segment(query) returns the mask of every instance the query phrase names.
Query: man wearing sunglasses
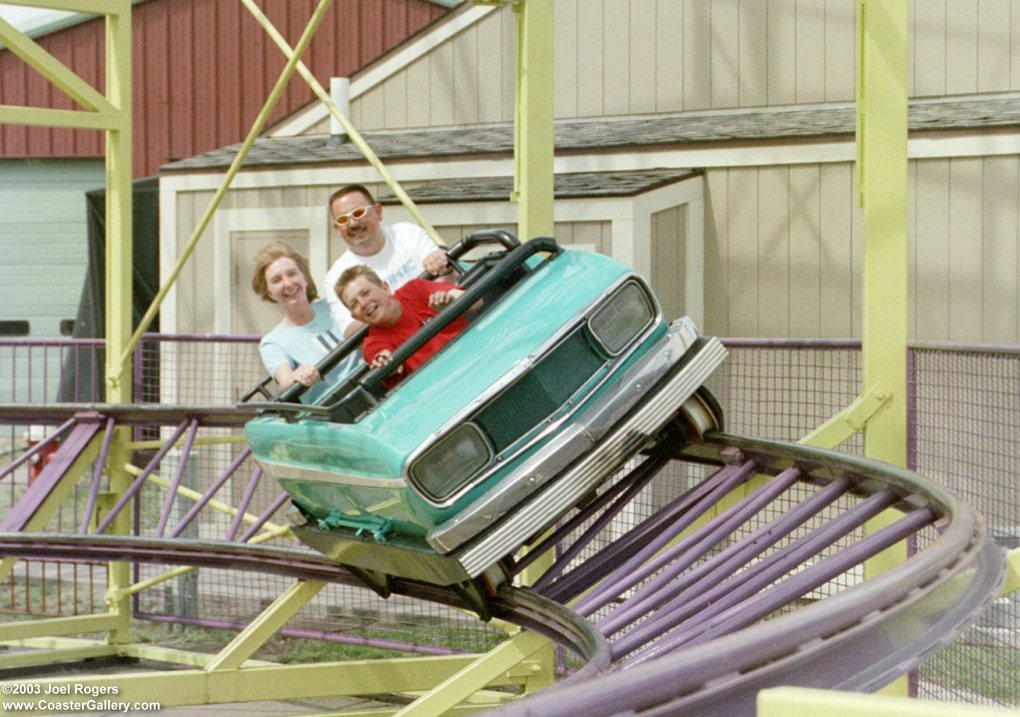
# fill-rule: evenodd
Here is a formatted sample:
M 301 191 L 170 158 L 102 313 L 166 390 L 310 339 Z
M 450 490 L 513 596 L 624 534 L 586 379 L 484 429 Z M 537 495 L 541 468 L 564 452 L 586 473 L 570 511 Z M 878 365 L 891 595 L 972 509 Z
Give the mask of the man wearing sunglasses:
M 346 338 L 362 325 L 350 313 L 337 296 L 334 288 L 337 280 L 346 268 L 358 264 L 368 265 L 394 290 L 426 271 L 436 276 L 444 275 L 448 270 L 446 255 L 419 225 L 411 223 L 398 223 L 387 226 L 382 225 L 382 206 L 377 203 L 367 188 L 359 184 L 349 184 L 334 192 L 329 199 L 329 208 L 334 232 L 345 242 L 347 249 L 334 263 L 326 274 L 324 287 L 331 309 Z

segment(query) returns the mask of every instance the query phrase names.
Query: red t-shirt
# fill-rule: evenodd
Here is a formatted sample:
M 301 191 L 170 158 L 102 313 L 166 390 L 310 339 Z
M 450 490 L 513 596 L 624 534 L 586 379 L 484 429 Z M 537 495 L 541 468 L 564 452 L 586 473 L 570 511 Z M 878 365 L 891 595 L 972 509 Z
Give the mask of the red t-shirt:
M 435 292 L 459 288 L 450 281 L 430 281 L 422 279 L 412 279 L 397 290 L 394 295 L 403 308 L 401 315 L 395 323 L 389 326 L 370 326 L 362 347 L 365 360 L 370 364 L 381 351 L 386 350 L 393 352 L 429 320 L 436 316 L 437 312 L 428 305 L 428 297 Z M 399 374 L 392 374 L 383 384 L 390 387 L 420 366 L 468 325 L 463 315 L 456 318 L 407 360 L 403 365 L 403 371 Z

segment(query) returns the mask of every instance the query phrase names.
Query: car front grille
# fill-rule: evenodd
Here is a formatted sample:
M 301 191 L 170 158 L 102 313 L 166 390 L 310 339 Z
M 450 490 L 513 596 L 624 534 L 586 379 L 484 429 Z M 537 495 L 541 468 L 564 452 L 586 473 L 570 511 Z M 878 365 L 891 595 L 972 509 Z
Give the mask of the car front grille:
M 583 327 L 575 331 L 478 413 L 473 420 L 488 436 L 496 453 L 501 452 L 557 410 L 606 363 L 607 359 L 596 352 Z

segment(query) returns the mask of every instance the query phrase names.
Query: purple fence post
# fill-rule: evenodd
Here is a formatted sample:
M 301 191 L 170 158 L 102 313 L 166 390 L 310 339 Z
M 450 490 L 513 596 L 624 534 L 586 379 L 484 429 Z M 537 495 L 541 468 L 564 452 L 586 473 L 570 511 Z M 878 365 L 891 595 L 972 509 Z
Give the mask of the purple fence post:
M 133 358 L 133 400 L 136 402 L 144 402 L 140 400 L 143 387 L 143 371 L 142 367 L 143 353 L 143 348 L 146 337 L 143 335 L 142 339 L 136 345 Z

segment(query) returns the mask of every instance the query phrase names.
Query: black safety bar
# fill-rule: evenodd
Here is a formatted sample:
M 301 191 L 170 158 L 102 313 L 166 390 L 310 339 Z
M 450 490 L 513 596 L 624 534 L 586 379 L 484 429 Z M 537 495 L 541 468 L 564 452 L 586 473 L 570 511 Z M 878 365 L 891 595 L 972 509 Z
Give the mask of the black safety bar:
M 327 395 L 320 404 L 307 413 L 327 416 L 333 420 L 356 420 L 361 413 L 377 403 L 386 391 L 382 382 L 431 339 L 458 317 L 462 315 L 480 299 L 518 272 L 526 268 L 526 261 L 537 254 L 546 253 L 554 257 L 563 251 L 552 238 L 539 238 L 518 246 L 504 256 L 485 274 L 464 286 L 464 294 L 444 309 L 397 348 L 387 365 L 371 370 L 366 365 L 361 367 Z M 292 405 L 283 410 L 294 412 L 302 410 L 302 404 Z M 340 397 L 331 402 L 332 397 Z
M 512 250 L 484 276 L 472 283 L 458 299 L 438 313 L 436 317 L 427 323 L 397 348 L 388 364 L 370 371 L 361 383 L 370 391 L 376 395 L 382 381 L 396 371 L 401 364 L 412 356 L 430 340 L 458 317 L 462 315 L 489 291 L 508 278 L 525 264 L 528 259 L 540 253 L 547 253 L 554 256 L 563 252 L 553 238 L 536 238 Z
M 507 253 L 521 244 L 509 231 L 500 229 L 487 229 L 474 232 L 463 238 L 447 250 L 448 263 L 460 272 L 458 261 L 466 254 L 479 246 L 489 243 L 499 243 Z M 269 401 L 288 403 L 296 403 L 308 388 L 302 384 L 294 384 L 275 396 L 269 391 L 268 386 L 275 381 L 272 375 L 268 375 L 243 394 L 237 405 L 248 403 L 257 393 Z M 316 366 L 321 376 L 324 376 L 360 346 L 367 332 L 367 327 L 362 327 L 327 353 Z M 462 275 L 462 286 L 468 286 L 473 277 Z M 430 279 L 434 277 L 426 271 L 420 277 Z

